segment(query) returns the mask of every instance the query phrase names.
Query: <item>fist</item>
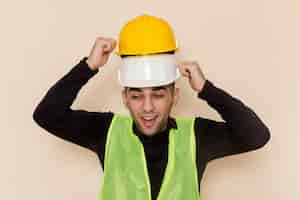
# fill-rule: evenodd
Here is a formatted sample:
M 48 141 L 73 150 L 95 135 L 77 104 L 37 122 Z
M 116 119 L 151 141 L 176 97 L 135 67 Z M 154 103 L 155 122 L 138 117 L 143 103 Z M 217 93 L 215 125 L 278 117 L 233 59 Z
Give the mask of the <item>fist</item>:
M 180 62 L 178 65 L 181 75 L 185 77 L 189 80 L 190 85 L 193 90 L 199 93 L 200 92 L 201 92 L 204 86 L 206 80 L 204 75 L 198 63 L 194 61 L 183 61 L 185 62 Z
M 115 39 L 111 38 L 97 37 L 93 47 L 88 57 L 87 62 L 88 66 L 93 70 L 95 70 L 101 67 L 107 63 L 110 54 L 115 48 L 117 43 Z

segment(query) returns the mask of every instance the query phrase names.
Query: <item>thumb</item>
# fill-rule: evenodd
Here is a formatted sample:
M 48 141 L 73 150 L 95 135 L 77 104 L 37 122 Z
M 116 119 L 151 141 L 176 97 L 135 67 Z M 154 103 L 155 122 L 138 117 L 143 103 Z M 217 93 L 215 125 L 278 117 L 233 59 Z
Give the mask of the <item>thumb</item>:
M 191 74 L 190 75 L 190 70 L 189 69 L 185 63 L 180 63 L 178 66 L 180 73 L 185 77 L 190 78 Z
M 103 51 L 108 53 L 109 52 L 113 51 L 115 49 L 116 45 L 116 40 L 115 40 L 111 38 L 112 39 L 108 39 L 106 42 L 105 44 L 104 42 Z
M 111 51 L 112 47 L 110 43 L 108 42 L 107 42 L 103 44 L 103 51 L 106 53 Z

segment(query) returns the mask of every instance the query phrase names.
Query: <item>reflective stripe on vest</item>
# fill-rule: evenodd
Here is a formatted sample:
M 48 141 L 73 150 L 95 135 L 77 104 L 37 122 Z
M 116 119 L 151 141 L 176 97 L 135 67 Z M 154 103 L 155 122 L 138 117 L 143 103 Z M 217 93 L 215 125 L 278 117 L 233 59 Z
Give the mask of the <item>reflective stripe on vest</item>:
M 143 146 L 138 137 L 133 133 L 132 128 L 133 120 L 129 117 L 114 114 L 108 133 L 106 144 L 103 184 L 99 195 L 101 200 L 151 200 L 151 192 L 150 181 L 147 168 L 145 155 Z M 160 191 L 156 200 L 200 200 L 200 195 L 198 189 L 198 183 L 196 163 L 194 124 L 194 119 L 176 119 L 177 129 L 171 129 L 169 134 L 168 161 Z

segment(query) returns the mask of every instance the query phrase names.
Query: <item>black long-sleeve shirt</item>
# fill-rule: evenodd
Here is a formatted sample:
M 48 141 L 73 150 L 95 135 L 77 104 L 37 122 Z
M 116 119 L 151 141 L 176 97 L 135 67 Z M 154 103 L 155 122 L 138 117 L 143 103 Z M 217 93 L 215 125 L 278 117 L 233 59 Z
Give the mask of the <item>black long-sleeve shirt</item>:
M 212 160 L 226 156 L 251 151 L 262 147 L 270 140 L 270 133 L 268 129 L 265 125 L 253 111 L 239 100 L 233 97 L 222 89 L 215 87 L 213 83 L 206 79 L 203 90 L 198 94 L 198 98 L 204 100 L 219 113 L 225 122 L 220 122 L 200 117 L 196 117 L 194 127 L 196 138 L 196 156 L 198 174 L 199 190 L 202 176 L 207 163 Z M 50 89 L 34 111 L 33 118 L 38 124 L 49 132 L 63 139 L 87 148 L 91 150 L 97 154 L 103 167 L 104 166 L 105 144 L 107 133 L 114 113 L 110 112 L 91 112 L 83 110 L 72 110 L 71 106 L 81 88 L 87 83 L 90 78 L 97 74 L 98 70 L 92 71 L 88 66 L 84 59 L 83 59 L 54 85 Z M 163 132 L 150 137 L 143 135 L 134 127 L 134 132 L 140 139 L 144 147 L 151 186 L 152 199 L 156 199 L 161 185 L 164 172 L 167 164 L 168 136 L 169 129 L 177 124 L 171 116 L 168 122 L 167 129 Z

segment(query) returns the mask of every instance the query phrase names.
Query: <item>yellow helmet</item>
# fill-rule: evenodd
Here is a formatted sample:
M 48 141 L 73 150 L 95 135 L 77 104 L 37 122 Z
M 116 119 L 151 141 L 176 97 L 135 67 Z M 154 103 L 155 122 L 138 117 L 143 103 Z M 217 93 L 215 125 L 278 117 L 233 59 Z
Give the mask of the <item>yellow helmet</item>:
M 176 51 L 178 47 L 174 35 L 173 31 L 170 25 L 163 19 L 148 15 L 141 15 L 127 22 L 122 28 L 119 35 L 119 39 L 118 50 L 117 55 L 144 55 L 151 54 L 162 53 L 170 51 Z

